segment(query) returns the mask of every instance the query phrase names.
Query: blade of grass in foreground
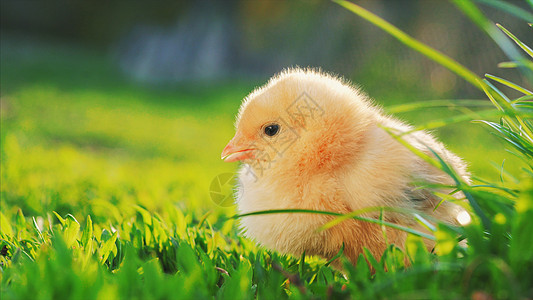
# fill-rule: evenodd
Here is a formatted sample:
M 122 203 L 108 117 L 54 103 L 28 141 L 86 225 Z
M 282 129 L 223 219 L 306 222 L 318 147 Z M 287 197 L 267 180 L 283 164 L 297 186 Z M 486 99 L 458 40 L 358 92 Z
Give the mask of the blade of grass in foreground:
M 476 0 L 476 2 L 486 4 L 494 7 L 501 10 L 509 13 L 517 17 L 522 19 L 527 22 L 531 22 L 532 19 L 533 21 L 533 14 L 519 7 L 508 2 L 496 0 Z
M 383 19 L 362 7 L 348 1 L 340 0 L 332 0 L 336 3 L 365 19 L 388 33 L 407 46 L 426 56 L 452 71 L 479 89 L 482 89 L 481 79 L 474 73 L 450 57 L 426 45 L 415 39 Z
M 512 61 L 519 62 L 518 67 L 521 72 L 531 81 L 533 81 L 533 74 L 532 70 L 526 67 L 528 61 L 509 39 L 506 35 L 503 27 L 498 28 L 494 23 L 485 16 L 478 7 L 474 5 L 472 1 L 468 0 L 452 0 L 450 1 L 469 18 L 481 29 L 486 32 L 489 37 L 493 39 L 502 50 Z M 520 46 L 518 39 L 514 37 L 509 37 Z
M 395 139 L 425 161 L 430 164 L 442 170 L 450 176 L 465 195 L 469 202 L 471 206 L 474 210 L 477 216 L 479 216 L 485 228 L 490 228 L 491 224 L 489 220 L 477 202 L 468 191 L 467 188 L 470 186 L 464 182 L 456 173 L 453 168 L 448 165 L 441 157 L 430 148 L 427 149 L 436 157 L 432 157 L 419 149 L 413 146 L 402 138 L 402 136 L 395 133 L 389 128 L 381 126 L 385 130 Z
M 491 229 L 491 222 L 484 212 L 481 208 L 478 202 L 474 199 L 472 195 L 468 190 L 469 185 L 464 182 L 456 173 L 454 169 L 437 154 L 433 149 L 429 148 L 429 149 L 439 162 L 442 170 L 450 176 L 455 182 L 458 187 L 460 187 L 465 196 L 469 202 L 476 215 L 480 218 L 483 225 L 485 229 Z
M 533 103 L 530 101 L 533 100 L 533 95 L 529 95 L 527 96 L 523 96 L 519 98 L 512 101 L 511 102 L 511 103 L 516 105 L 517 104 L 521 104 L 519 103 L 525 104 L 533 107 Z
M 530 91 L 520 86 L 502 78 L 489 74 L 485 74 L 486 77 L 491 79 L 502 84 L 507 86 L 526 95 L 533 95 L 533 92 Z
M 322 226 L 320 229 L 325 230 L 335 226 L 340 223 L 347 220 L 352 219 L 357 219 L 362 214 L 370 212 L 379 212 L 383 213 L 385 211 L 389 212 L 393 212 L 411 215 L 413 216 L 413 220 L 421 224 L 429 230 L 433 232 L 437 230 L 436 228 L 430 221 L 434 223 L 439 223 L 447 227 L 451 230 L 459 234 L 463 234 L 464 232 L 460 227 L 444 223 L 443 223 L 435 217 L 425 213 L 411 209 L 400 208 L 396 207 L 385 207 L 378 206 L 374 207 L 368 207 L 351 212 L 338 217 Z M 379 224 L 387 225 L 380 220 L 375 220 L 380 222 L 376 224 Z M 451 197 L 455 200 L 458 200 L 447 194 L 445 195 Z
M 239 218 L 251 216 L 264 215 L 270 214 L 289 213 L 307 213 L 320 214 L 341 217 L 345 215 L 339 213 L 324 211 L 311 210 L 303 209 L 276 209 L 274 210 L 270 210 L 258 211 L 236 215 L 230 218 Z M 371 223 L 382 225 L 407 232 L 417 236 L 423 237 L 432 240 L 436 240 L 434 236 L 404 226 L 389 222 L 360 216 L 351 216 L 352 220 L 353 219 L 364 221 Z
M 396 207 L 378 206 L 372 206 L 356 210 L 346 214 L 340 216 L 322 226 L 321 229 L 324 230 L 332 227 L 344 221 L 352 218 L 359 215 L 371 212 L 381 212 L 379 213 L 388 212 L 393 212 L 411 215 L 416 219 L 424 219 L 424 222 L 430 222 L 425 219 L 427 219 L 433 222 L 438 222 L 439 220 L 432 216 L 413 209 L 409 209 Z
M 334 261 L 340 257 L 342 257 L 340 256 L 344 253 L 345 245 L 344 243 L 343 243 L 339 251 L 336 255 L 326 262 L 325 266 L 327 267 L 328 266 Z
M 520 54 L 514 46 L 496 26 L 496 25 L 487 18 L 472 1 L 468 0 L 451 0 L 451 2 L 481 29 L 487 33 L 506 54 L 509 57 L 514 60 L 519 61 Z
M 513 34 L 500 24 L 497 23 L 496 26 L 499 28 L 510 38 L 521 48 L 532 58 L 533 58 L 533 50 L 526 45 L 526 44 L 522 42 L 515 36 Z
M 509 99 L 498 89 L 486 80 L 484 80 L 485 84 L 483 88 L 484 91 L 494 104 L 499 107 L 499 109 L 505 113 L 505 119 L 515 132 L 522 132 L 524 137 L 528 139 L 530 143 L 533 142 L 533 134 L 532 130 L 524 120 L 522 117 L 531 118 L 531 114 L 525 113 L 524 115 L 520 115 L 518 111 L 512 106 Z M 503 100 L 499 101 L 491 96 L 491 94 L 494 95 L 495 94 L 500 95 Z M 519 125 L 515 124 L 515 119 L 519 124 Z M 491 91 L 486 90 L 490 89 Z
M 533 148 L 531 143 L 526 140 L 520 135 L 513 131 L 497 123 L 485 121 L 486 120 L 480 120 L 479 123 L 483 123 L 491 127 L 495 131 L 499 133 L 497 136 L 501 137 L 503 139 L 518 150 L 524 155 L 526 155 L 531 158 L 533 158 Z
M 512 68 L 525 67 L 533 70 L 533 62 L 525 60 L 520 62 L 512 61 L 501 62 L 497 64 L 498 68 Z
M 501 62 L 497 64 L 498 68 L 516 68 L 518 67 L 518 63 L 511 61 L 507 61 L 505 62 Z

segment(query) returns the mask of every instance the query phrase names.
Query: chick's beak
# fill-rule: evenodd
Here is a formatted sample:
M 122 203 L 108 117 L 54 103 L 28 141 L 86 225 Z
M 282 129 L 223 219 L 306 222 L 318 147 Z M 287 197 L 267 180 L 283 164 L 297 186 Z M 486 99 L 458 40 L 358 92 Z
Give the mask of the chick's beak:
M 221 158 L 226 162 L 231 162 L 240 161 L 254 157 L 253 152 L 254 148 L 251 147 L 251 145 L 242 143 L 243 139 L 237 134 L 226 146 L 223 150 L 221 154 Z

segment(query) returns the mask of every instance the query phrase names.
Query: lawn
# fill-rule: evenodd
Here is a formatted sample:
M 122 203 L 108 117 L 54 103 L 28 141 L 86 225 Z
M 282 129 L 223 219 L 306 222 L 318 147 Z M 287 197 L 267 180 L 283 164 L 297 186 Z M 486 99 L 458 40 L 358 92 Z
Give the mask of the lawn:
M 1 66 L 1 274 L 2 299 L 120 299 L 247 298 L 321 298 L 326 297 L 383 298 L 461 298 L 483 290 L 500 291 L 495 297 L 512 298 L 521 290 L 519 282 L 509 290 L 505 288 L 514 277 L 502 266 L 498 267 L 502 274 L 485 275 L 492 286 L 479 286 L 481 279 L 468 282 L 477 269 L 457 258 L 456 248 L 444 250 L 440 254 L 456 258 L 447 260 L 426 252 L 420 247 L 418 238 L 411 237 L 409 245 L 416 264 L 405 272 L 400 251 L 391 246 L 382 262 L 371 262 L 386 265 L 390 272 L 378 271 L 372 276 L 364 261 L 355 268 L 347 266 L 343 273 L 330 267 L 328 262 L 317 258 L 284 256 L 256 246 L 253 242 L 240 237 L 234 206 L 219 206 L 210 199 L 210 185 L 217 175 L 236 171 L 237 165 L 220 161 L 220 152 L 233 133 L 233 122 L 241 100 L 255 87 L 267 80 L 193 83 L 165 86 L 146 86 L 130 81 L 116 70 L 109 58 L 96 51 L 84 50 L 76 46 L 44 42 L 27 42 L 14 39 L 2 42 Z M 520 168 L 519 160 L 505 151 L 502 142 L 480 124 L 464 122 L 435 128 L 434 133 L 455 152 L 467 161 L 474 176 L 499 181 L 502 170 L 515 174 Z M 455 116 L 465 110 L 443 107 L 408 112 L 398 115 L 417 126 Z M 397 98 L 375 99 L 387 109 L 410 100 L 411 94 L 394 91 Z

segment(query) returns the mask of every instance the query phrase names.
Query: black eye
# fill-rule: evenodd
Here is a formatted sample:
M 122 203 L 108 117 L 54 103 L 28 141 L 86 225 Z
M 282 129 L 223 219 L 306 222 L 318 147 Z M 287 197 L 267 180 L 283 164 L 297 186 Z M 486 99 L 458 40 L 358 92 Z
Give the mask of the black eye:
M 273 124 L 265 127 L 264 130 L 265 134 L 269 136 L 273 136 L 277 134 L 279 131 L 279 125 L 275 124 Z

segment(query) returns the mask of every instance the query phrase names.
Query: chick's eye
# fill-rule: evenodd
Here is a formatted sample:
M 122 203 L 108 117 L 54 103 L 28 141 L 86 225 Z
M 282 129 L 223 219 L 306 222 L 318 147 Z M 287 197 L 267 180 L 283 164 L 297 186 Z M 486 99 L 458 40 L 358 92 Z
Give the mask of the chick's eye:
M 264 131 L 267 136 L 272 136 L 276 135 L 279 131 L 279 125 L 275 124 L 271 124 L 273 125 L 269 125 L 264 128 Z

